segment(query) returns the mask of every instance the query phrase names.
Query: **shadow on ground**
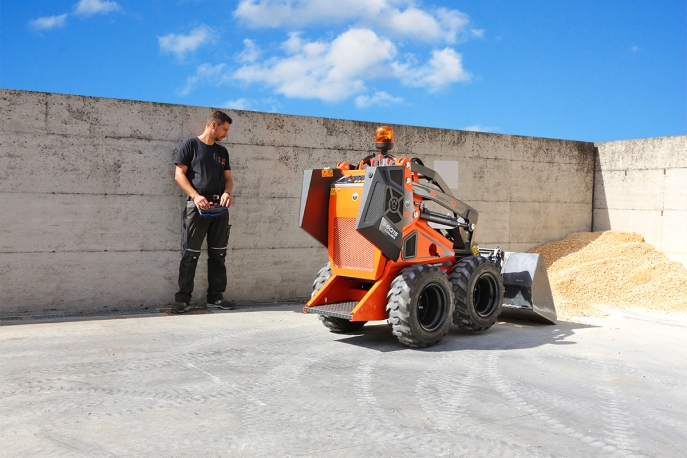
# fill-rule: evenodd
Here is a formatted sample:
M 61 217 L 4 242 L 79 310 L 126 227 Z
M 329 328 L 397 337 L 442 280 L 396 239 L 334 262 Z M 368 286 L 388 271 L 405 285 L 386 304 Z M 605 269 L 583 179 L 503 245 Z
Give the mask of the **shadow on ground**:
M 387 323 L 373 324 L 368 324 L 356 333 L 342 335 L 338 342 L 382 352 L 399 351 L 416 351 L 441 352 L 467 350 L 510 350 L 530 348 L 546 345 L 576 345 L 574 337 L 576 329 L 599 327 L 580 323 L 561 321 L 555 325 L 551 325 L 519 320 L 509 319 L 499 321 L 489 330 L 479 333 L 466 332 L 459 330 L 457 326 L 452 326 L 449 332 L 437 345 L 423 349 L 411 349 L 401 344 L 392 333 L 391 328 Z
M 362 329 L 354 333 L 336 334 L 337 342 L 381 352 L 404 351 L 416 351 L 441 352 L 467 350 L 508 350 L 530 348 L 546 345 L 575 345 L 575 330 L 594 326 L 573 322 L 561 321 L 556 325 L 552 325 L 503 317 L 489 330 L 479 333 L 463 332 L 456 326 L 452 326 L 449 332 L 437 345 L 424 349 L 412 349 L 401 344 L 393 334 L 389 325 L 383 321 L 366 324 Z M 146 317 L 150 318 L 174 316 L 178 319 L 195 315 L 279 312 L 290 311 L 294 313 L 302 314 L 303 303 L 280 304 L 254 304 L 240 306 L 235 310 L 228 311 L 216 309 L 194 309 L 182 314 L 174 315 L 170 313 L 168 308 L 127 310 L 114 310 L 98 312 L 52 313 L 0 317 L 0 326 L 43 323 L 67 322 L 97 320 L 125 319 L 135 317 Z M 303 318 L 319 322 L 317 316 L 307 315 Z M 321 333 L 329 333 L 329 330 L 322 326 Z

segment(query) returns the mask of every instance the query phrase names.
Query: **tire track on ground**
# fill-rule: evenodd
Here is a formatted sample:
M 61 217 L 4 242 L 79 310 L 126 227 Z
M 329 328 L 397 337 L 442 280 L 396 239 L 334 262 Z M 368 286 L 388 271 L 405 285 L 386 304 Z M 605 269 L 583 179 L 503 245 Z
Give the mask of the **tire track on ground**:
M 472 402 L 484 393 L 479 392 L 484 388 L 485 372 L 484 356 L 480 353 L 467 352 L 450 353 L 443 356 L 424 372 L 416 387 L 416 392 L 423 410 L 438 430 L 452 435 L 451 456 L 496 456 L 501 457 L 532 456 L 533 450 L 511 442 L 507 442 L 491 429 L 492 422 L 482 423 L 471 418 L 468 410 Z M 444 450 L 437 450 L 438 453 L 446 454 Z M 428 392 L 433 394 L 427 397 Z
M 581 358 L 575 358 L 577 363 L 595 367 L 600 375 L 599 379 L 601 383 L 596 383 L 588 378 L 575 377 L 576 371 L 571 370 L 566 381 L 586 389 L 588 393 L 596 393 L 601 400 L 602 411 L 597 419 L 604 420 L 597 430 L 606 432 L 611 437 L 605 437 L 603 441 L 609 444 L 603 447 L 604 452 L 615 454 L 619 456 L 642 456 L 639 448 L 630 445 L 637 440 L 630 439 L 637 434 L 631 427 L 633 423 L 627 409 L 627 405 L 622 396 L 613 386 L 614 377 L 611 373 L 609 366 L 613 366 L 615 371 L 630 375 L 625 371 L 626 367 L 621 365 L 610 365 L 600 361 Z M 573 413 L 598 411 L 598 402 L 578 399 L 568 399 L 533 388 L 522 387 L 518 389 L 514 388 L 522 397 L 531 399 L 546 400 L 546 403 L 556 405 L 558 411 L 566 411 Z M 542 359 L 551 355 L 538 356 L 529 353 L 524 357 L 524 361 L 536 367 L 540 367 L 544 370 L 549 367 Z M 580 380 L 571 381 L 569 377 L 574 377 Z M 610 424 L 611 432 L 607 431 Z
M 636 434 L 632 427 L 632 422 L 627 412 L 626 402 L 616 389 L 613 388 L 613 379 L 607 367 L 604 367 L 600 375 L 605 385 L 597 387 L 597 391 L 602 401 L 602 408 L 601 416 L 610 427 L 612 431 L 606 432 L 611 436 L 606 438 L 606 441 L 611 444 L 607 451 L 616 451 L 611 448 L 616 449 L 619 455 L 628 457 L 633 456 L 643 456 L 635 454 L 641 450 L 631 445 L 637 441 L 633 438 Z
M 154 357 L 154 354 L 119 355 L 130 363 L 125 366 L 117 365 L 116 361 L 110 360 L 85 363 L 71 363 L 63 365 L 50 367 L 20 368 L 21 374 L 30 374 L 36 376 L 41 376 L 54 373 L 57 369 L 61 372 L 75 372 L 92 377 L 134 371 L 140 372 L 153 370 L 182 363 L 187 358 L 187 354 L 202 348 L 209 348 L 203 352 L 194 354 L 195 358 L 204 357 L 209 358 L 217 354 L 217 349 L 213 349 L 211 345 L 224 341 L 230 341 L 234 347 L 237 340 L 254 337 L 260 334 L 270 333 L 303 327 L 303 325 L 292 325 L 288 326 L 277 326 L 266 328 L 258 328 L 246 331 L 227 334 L 216 334 L 205 338 L 200 342 L 195 342 L 184 347 L 171 349 L 167 352 L 157 353 L 158 357 Z M 8 376 L 15 375 L 9 372 Z M 112 344 L 108 341 L 107 346 Z M 83 370 L 85 365 L 87 370 Z
M 494 352 L 488 356 L 487 372 L 489 380 L 494 387 L 506 400 L 520 409 L 530 414 L 531 417 L 538 420 L 548 427 L 560 432 L 589 446 L 598 451 L 603 451 L 610 454 L 617 454 L 618 450 L 613 446 L 597 437 L 580 432 L 551 416 L 550 414 L 542 411 L 519 395 L 512 389 L 510 384 L 501 376 L 498 370 L 498 364 L 499 352 Z M 619 456 L 628 456 L 621 452 Z

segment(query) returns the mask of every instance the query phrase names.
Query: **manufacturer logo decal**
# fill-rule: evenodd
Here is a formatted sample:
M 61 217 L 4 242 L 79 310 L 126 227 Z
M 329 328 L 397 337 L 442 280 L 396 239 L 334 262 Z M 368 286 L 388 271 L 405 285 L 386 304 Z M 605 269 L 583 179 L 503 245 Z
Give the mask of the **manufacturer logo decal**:
M 358 199 L 358 193 L 356 192 L 355 191 L 352 195 L 352 199 L 353 201 L 357 201 Z
M 394 240 L 396 240 L 399 235 L 399 232 L 385 219 L 387 218 L 383 218 L 382 217 L 381 222 L 379 229 L 385 233 Z
M 333 170 L 331 169 L 323 169 L 321 173 L 321 176 L 324 177 L 333 177 Z
M 399 201 L 397 198 L 393 197 L 391 198 L 390 198 L 388 203 L 390 211 L 395 213 L 398 212 L 399 208 Z

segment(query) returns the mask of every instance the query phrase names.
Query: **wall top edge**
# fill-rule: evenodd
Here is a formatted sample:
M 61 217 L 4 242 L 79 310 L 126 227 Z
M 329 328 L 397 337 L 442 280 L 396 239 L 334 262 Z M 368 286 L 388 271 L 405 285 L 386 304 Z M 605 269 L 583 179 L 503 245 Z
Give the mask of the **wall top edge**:
M 0 88 L 0 99 L 11 95 L 28 94 L 34 94 L 41 97 L 50 96 L 96 100 L 107 100 L 130 104 L 150 105 L 195 110 L 207 110 L 218 109 L 244 116 L 257 115 L 275 118 L 285 118 L 333 121 L 368 127 L 389 124 L 385 122 L 365 121 L 347 119 L 319 117 L 300 115 L 264 112 L 247 110 L 240 110 L 221 107 L 186 105 L 162 102 L 153 102 L 137 100 L 61 93 Z M 471 136 L 476 138 L 483 137 L 522 139 L 533 139 L 541 141 L 561 142 L 573 145 L 595 146 L 594 142 L 546 137 L 538 137 L 522 135 L 496 133 L 444 128 L 416 125 L 390 124 L 399 130 L 412 129 L 421 129 L 427 131 L 433 131 L 438 133 L 459 132 L 463 135 Z
M 646 137 L 630 139 L 617 140 L 601 142 L 594 142 L 594 146 L 597 147 L 608 145 L 623 143 L 627 143 L 647 141 L 654 140 L 673 140 L 680 139 L 687 140 L 687 134 L 682 134 L 680 135 L 674 135 L 654 137 Z

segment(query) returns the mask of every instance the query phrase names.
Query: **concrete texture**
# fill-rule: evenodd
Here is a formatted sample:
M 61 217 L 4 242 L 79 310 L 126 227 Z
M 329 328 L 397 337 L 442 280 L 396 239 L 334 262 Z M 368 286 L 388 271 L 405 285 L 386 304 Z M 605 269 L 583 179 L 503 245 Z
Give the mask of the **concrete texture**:
M 161 104 L 0 89 L 0 233 L 0 315 L 26 311 L 103 309 L 160 306 L 172 300 L 176 287 L 180 239 L 180 215 L 185 197 L 173 179 L 173 159 L 181 139 L 200 133 L 210 108 Z M 227 110 L 234 121 L 229 137 L 223 142 L 229 149 L 235 184 L 235 205 L 229 214 L 233 225 L 228 256 L 229 288 L 227 297 L 243 301 L 287 300 L 309 297 L 312 279 L 326 260 L 326 250 L 296 226 L 303 169 L 333 166 L 341 159 L 356 163 L 374 149 L 374 131 L 379 124 L 232 110 Z M 572 232 L 592 229 L 594 146 L 590 143 L 396 125 L 396 156 L 421 157 L 427 165 L 451 163 L 453 192 L 480 212 L 477 241 L 483 246 L 499 246 L 508 250 L 522 250 L 561 238 Z M 204 300 L 207 270 L 202 257 L 196 280 L 195 299 Z
M 594 231 L 613 229 L 636 232 L 642 235 L 645 240 L 670 258 L 687 266 L 687 136 L 677 136 L 648 139 L 622 141 L 597 144 L 598 156 L 596 163 L 594 202 Z
M 500 322 L 484 334 L 464 334 L 453 328 L 440 344 L 423 351 L 401 347 L 386 324 L 369 324 L 353 335 L 330 334 L 315 316 L 300 313 L 300 306 L 271 306 L 208 314 L 173 316 L 160 315 L 52 323 L 28 320 L 0 328 L 0 452 L 3 457 L 75 456 L 378 457 L 474 456 L 526 457 L 683 457 L 687 455 L 687 317 L 609 309 L 610 317 L 578 323 L 562 322 L 554 326 L 512 321 Z

